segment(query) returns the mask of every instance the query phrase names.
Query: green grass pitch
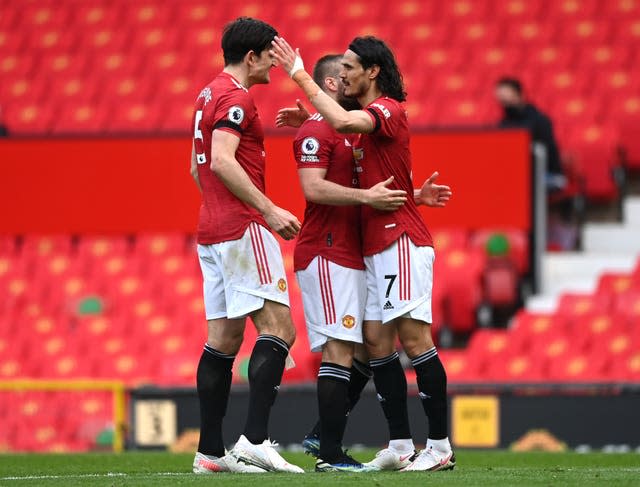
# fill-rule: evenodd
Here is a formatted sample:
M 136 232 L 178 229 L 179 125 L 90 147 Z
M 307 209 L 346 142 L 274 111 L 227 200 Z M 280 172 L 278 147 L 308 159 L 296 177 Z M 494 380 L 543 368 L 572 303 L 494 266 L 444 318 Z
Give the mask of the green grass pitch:
M 601 485 L 606 482 L 616 486 L 640 485 L 640 454 L 562 453 L 515 453 L 503 451 L 461 451 L 457 452 L 458 467 L 454 471 L 430 473 L 413 472 L 409 473 L 389 472 L 361 474 L 313 473 L 313 458 L 300 453 L 283 453 L 287 459 L 305 468 L 309 473 L 303 475 L 271 473 L 267 474 L 233 474 L 195 475 L 189 472 L 193 455 L 153 452 L 129 452 L 121 454 L 60 454 L 40 455 L 8 454 L 0 455 L 0 486 L 130 486 L 195 485 L 279 487 L 288 483 L 291 487 L 340 485 L 351 486 L 391 486 L 401 482 L 403 487 L 431 485 L 443 486 L 514 485 L 557 485 L 570 486 Z M 373 451 L 359 451 L 353 455 L 364 462 L 373 456 Z

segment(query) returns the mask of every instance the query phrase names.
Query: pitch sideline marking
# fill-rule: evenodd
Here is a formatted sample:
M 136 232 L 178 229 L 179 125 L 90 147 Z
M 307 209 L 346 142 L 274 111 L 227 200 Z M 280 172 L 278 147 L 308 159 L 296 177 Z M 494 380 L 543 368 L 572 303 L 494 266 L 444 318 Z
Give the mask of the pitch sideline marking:
M 75 478 L 91 478 L 126 477 L 149 476 L 191 476 L 195 474 L 188 472 L 155 472 L 132 474 L 117 472 L 110 472 L 103 474 L 81 474 L 59 475 L 42 475 L 38 476 L 34 475 L 24 476 L 16 476 L 0 477 L 0 481 L 40 480 L 51 480 Z

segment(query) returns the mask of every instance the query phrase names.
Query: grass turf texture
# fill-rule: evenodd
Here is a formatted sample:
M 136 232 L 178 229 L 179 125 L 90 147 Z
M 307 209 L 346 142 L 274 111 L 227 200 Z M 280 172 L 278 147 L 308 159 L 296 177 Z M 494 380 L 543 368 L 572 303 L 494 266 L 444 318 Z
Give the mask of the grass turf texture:
M 0 485 L 25 486 L 47 486 L 51 485 L 80 486 L 131 486 L 192 485 L 241 486 L 278 487 L 289 481 L 292 486 L 311 486 L 344 485 L 348 486 L 391 485 L 402 482 L 403 487 L 422 486 L 427 482 L 437 482 L 437 486 L 510 485 L 600 485 L 604 482 L 612 482 L 617 486 L 640 485 L 640 454 L 519 453 L 500 451 L 463 451 L 456 451 L 458 466 L 454 471 L 433 473 L 421 472 L 402 473 L 396 472 L 381 472 L 362 474 L 334 473 L 313 473 L 313 458 L 300 453 L 283 453 L 288 460 L 301 466 L 310 473 L 305 475 L 272 473 L 266 474 L 231 474 L 197 475 L 190 473 L 193 455 L 152 452 L 131 452 L 120 454 L 0 454 Z M 373 457 L 374 451 L 358 451 L 353 454 L 358 460 L 365 461 Z

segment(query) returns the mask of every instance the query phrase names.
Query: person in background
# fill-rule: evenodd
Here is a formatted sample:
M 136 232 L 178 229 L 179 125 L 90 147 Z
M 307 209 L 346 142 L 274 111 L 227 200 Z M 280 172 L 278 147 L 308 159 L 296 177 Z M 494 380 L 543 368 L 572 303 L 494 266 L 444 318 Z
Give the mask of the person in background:
M 566 186 L 566 179 L 563 173 L 558 148 L 554 134 L 552 122 L 548 116 L 532 104 L 527 102 L 524 96 L 522 84 L 517 78 L 503 77 L 496 82 L 495 93 L 496 99 L 503 109 L 503 117 L 499 123 L 499 128 L 523 128 L 529 131 L 533 144 L 539 144 L 543 146 L 546 152 L 547 168 L 546 186 L 549 192 L 561 190 Z
M 499 128 L 524 128 L 530 133 L 532 144 L 532 154 L 534 158 L 539 157 L 539 147 L 543 148 L 546 165 L 545 185 L 548 197 L 547 228 L 547 247 L 555 249 L 570 250 L 576 248 L 578 240 L 578 227 L 576 215 L 577 203 L 571 195 L 567 193 L 568 181 L 563 169 L 553 129 L 553 125 L 548 115 L 526 100 L 524 96 L 522 83 L 518 79 L 509 77 L 502 77 L 497 82 L 495 88 L 495 95 L 498 102 L 503 107 L 503 117 L 499 123 Z

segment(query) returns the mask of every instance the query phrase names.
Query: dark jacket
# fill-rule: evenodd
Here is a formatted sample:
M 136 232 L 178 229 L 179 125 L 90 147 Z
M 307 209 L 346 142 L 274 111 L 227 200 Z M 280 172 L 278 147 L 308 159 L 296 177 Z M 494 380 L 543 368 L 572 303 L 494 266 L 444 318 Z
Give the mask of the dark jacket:
M 539 110 L 533 104 L 527 104 L 523 107 L 512 107 L 505 111 L 504 118 L 499 122 L 499 127 L 504 128 L 525 128 L 530 132 L 532 141 L 541 143 L 545 146 L 547 153 L 547 170 L 549 173 L 562 174 L 562 169 L 557 144 L 553 132 L 553 126 L 551 121 L 548 116 Z

